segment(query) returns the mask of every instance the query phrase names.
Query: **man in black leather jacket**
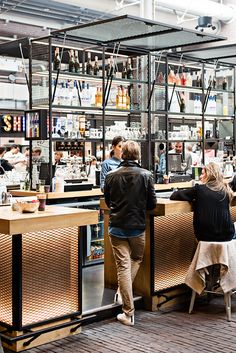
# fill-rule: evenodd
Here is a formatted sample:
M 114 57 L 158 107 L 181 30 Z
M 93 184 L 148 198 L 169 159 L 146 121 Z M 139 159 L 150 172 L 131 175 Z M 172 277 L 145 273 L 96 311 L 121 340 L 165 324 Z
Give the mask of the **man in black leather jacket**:
M 134 308 L 132 288 L 132 283 L 137 273 L 143 258 L 145 243 L 145 228 L 146 210 L 154 209 L 156 205 L 156 197 L 152 175 L 148 170 L 142 168 L 137 162 L 140 158 L 140 149 L 138 144 L 134 141 L 127 141 L 122 148 L 122 162 L 118 168 L 108 173 L 105 180 L 104 193 L 106 203 L 110 210 L 109 234 L 114 256 L 116 263 L 118 282 L 118 290 L 115 296 L 115 302 L 123 303 L 122 309 L 123 313 L 118 315 L 117 318 L 121 323 L 128 325 L 134 325 Z

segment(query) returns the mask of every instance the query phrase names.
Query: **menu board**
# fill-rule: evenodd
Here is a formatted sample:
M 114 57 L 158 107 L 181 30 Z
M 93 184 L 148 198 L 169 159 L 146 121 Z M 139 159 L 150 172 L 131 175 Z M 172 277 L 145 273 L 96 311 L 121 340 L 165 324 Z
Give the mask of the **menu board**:
M 42 140 L 47 139 L 47 110 L 41 109 L 39 110 L 33 110 L 25 111 L 25 139 L 28 140 Z

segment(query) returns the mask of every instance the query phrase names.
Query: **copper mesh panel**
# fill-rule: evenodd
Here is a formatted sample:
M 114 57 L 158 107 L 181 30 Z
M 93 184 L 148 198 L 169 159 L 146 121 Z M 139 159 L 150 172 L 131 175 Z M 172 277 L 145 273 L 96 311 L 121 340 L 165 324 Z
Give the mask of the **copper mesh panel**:
M 176 214 L 160 217 L 154 217 L 154 292 L 173 287 L 183 283 L 189 266 L 191 262 L 196 246 L 192 223 L 192 213 L 186 213 L 182 214 Z
M 23 276 L 22 285 L 23 289 L 22 300 L 22 326 L 32 323 L 37 322 L 61 316 L 75 312 L 79 310 L 78 303 L 78 227 L 72 227 L 63 229 L 56 229 L 39 232 L 23 234 L 22 267 Z
M 231 207 L 231 215 L 234 222 L 236 221 L 236 207 Z
M 0 234 L 1 239 L 0 254 L 0 321 L 8 324 L 12 326 L 12 237 L 8 235 Z

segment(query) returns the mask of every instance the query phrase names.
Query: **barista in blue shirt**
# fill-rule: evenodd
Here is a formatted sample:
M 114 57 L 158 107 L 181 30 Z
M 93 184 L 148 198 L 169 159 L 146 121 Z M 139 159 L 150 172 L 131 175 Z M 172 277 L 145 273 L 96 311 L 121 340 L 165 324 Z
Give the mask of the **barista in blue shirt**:
M 117 136 L 113 138 L 112 143 L 112 149 L 110 153 L 110 157 L 111 158 L 105 159 L 101 165 L 100 184 L 101 191 L 103 192 L 104 188 L 105 180 L 105 178 L 108 172 L 112 170 L 117 168 L 120 164 L 121 161 L 122 147 L 124 140 L 125 139 L 121 136 Z

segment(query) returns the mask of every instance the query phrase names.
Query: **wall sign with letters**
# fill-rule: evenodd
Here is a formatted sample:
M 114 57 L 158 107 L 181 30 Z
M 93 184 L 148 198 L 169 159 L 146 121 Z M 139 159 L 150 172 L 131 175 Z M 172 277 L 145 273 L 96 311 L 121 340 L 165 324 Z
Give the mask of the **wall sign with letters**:
M 1 114 L 0 117 L 1 134 L 5 134 L 24 133 L 25 131 L 25 118 L 24 114 Z

